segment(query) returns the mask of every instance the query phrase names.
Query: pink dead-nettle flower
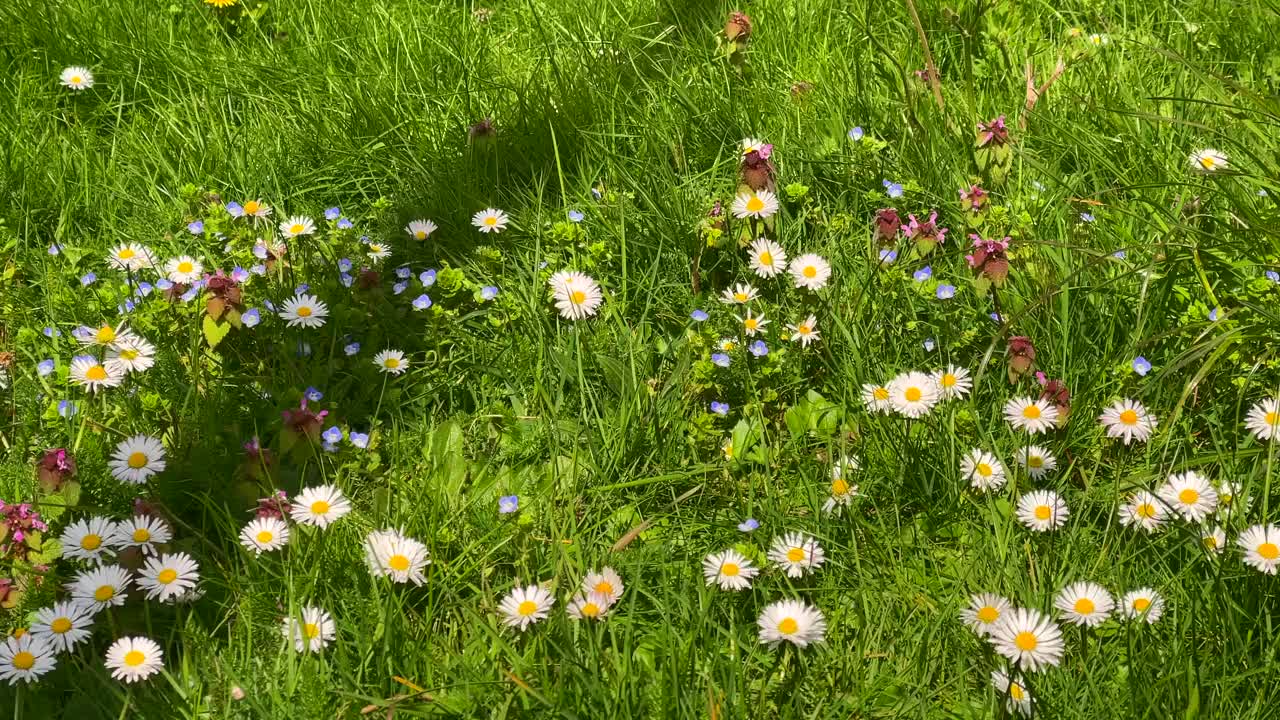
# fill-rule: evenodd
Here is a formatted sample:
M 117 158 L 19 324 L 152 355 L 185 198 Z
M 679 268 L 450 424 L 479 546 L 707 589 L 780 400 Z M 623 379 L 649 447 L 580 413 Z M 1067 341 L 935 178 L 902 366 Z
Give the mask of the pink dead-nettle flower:
M 978 122 L 977 129 L 979 134 L 978 147 L 984 147 L 991 143 L 997 146 L 1005 145 L 1008 141 L 1008 132 L 1005 125 L 1005 115 L 1000 115 L 995 119 L 986 123 Z
M 891 244 L 895 243 L 902 224 L 899 214 L 895 208 L 882 208 L 877 211 L 875 216 L 876 240 L 882 244 Z
M 931 241 L 937 244 L 944 244 L 948 228 L 937 228 L 937 212 L 931 212 L 929 219 L 922 223 L 918 220 L 914 214 L 909 215 L 909 222 L 902 228 L 907 239 L 914 241 Z
M 980 212 L 985 208 L 988 202 L 988 192 L 975 183 L 966 190 L 963 189 L 959 191 L 960 201 L 964 205 L 966 210 L 973 212 Z

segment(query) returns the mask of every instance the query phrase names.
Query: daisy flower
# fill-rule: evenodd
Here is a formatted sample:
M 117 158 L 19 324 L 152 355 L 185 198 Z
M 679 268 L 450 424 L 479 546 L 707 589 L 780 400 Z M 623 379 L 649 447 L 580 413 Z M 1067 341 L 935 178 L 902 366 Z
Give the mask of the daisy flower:
M 750 218 L 755 219 L 765 219 L 775 214 L 779 208 L 779 204 L 775 194 L 767 190 L 760 190 L 741 193 L 736 196 L 731 206 L 731 213 L 738 219 Z
M 815 315 L 811 314 L 808 317 L 796 324 L 788 324 L 787 327 L 791 334 L 791 340 L 800 342 L 802 347 L 806 347 L 813 342 L 820 339 L 820 334 L 817 328 L 817 321 Z
M 1243 561 L 1248 565 L 1266 574 L 1275 575 L 1280 564 L 1280 526 L 1269 524 L 1263 525 L 1259 524 L 1249 527 L 1237 537 L 1236 542 L 1244 551 L 1245 555 Z
M 1214 555 L 1220 555 L 1225 550 L 1226 544 L 1226 537 L 1225 532 L 1221 526 L 1215 526 L 1211 528 L 1206 527 L 1201 530 L 1201 542 L 1206 551 Z
M 1224 481 L 1218 490 L 1219 504 L 1219 515 L 1224 517 L 1239 516 L 1250 508 L 1250 499 L 1244 493 L 1244 488 L 1242 484 L 1232 481 Z
M 791 274 L 796 288 L 804 288 L 815 292 L 825 287 L 831 274 L 831 267 L 824 258 L 815 254 L 805 254 L 796 258 L 790 263 L 789 270 Z
M 590 593 L 579 593 L 570 600 L 566 608 L 569 617 L 576 620 L 591 619 L 599 620 L 606 616 L 611 606 L 608 596 L 597 592 Z
M 279 224 L 279 230 L 281 234 L 287 238 L 294 238 L 300 236 L 313 234 L 315 230 L 315 226 L 313 221 L 310 217 L 302 216 L 293 216 Z
M 740 283 L 724 290 L 721 295 L 720 302 L 727 304 L 745 304 L 756 298 L 758 294 L 757 289 L 746 283 Z
M 799 600 L 783 600 L 769 604 L 763 609 L 757 621 L 760 642 L 774 649 L 783 642 L 789 642 L 800 648 L 825 641 L 826 620 L 817 608 Z
M 816 540 L 801 533 L 792 532 L 775 538 L 768 553 L 768 558 L 779 568 L 785 571 L 789 578 L 798 578 L 815 570 L 825 562 L 825 553 Z
M 605 566 L 598 572 L 592 571 L 587 574 L 582 584 L 582 592 L 587 593 L 597 592 L 605 595 L 611 604 L 619 600 L 623 594 L 625 587 L 621 578 L 612 567 Z
M 1136 526 L 1150 533 L 1155 532 L 1165 521 L 1168 511 L 1163 502 L 1154 495 L 1146 491 L 1139 491 L 1131 496 L 1128 502 L 1120 508 L 1120 519 L 1123 526 Z
M 737 319 L 742 323 L 745 335 L 749 337 L 754 336 L 764 328 L 769 322 L 763 314 L 754 317 L 749 309 L 745 316 Z
M 114 523 L 106 518 L 97 516 L 79 520 L 65 527 L 59 539 L 64 557 L 84 559 L 95 562 L 102 562 L 104 553 L 110 550 L 107 540 L 114 534 Z
M 581 320 L 595 315 L 603 300 L 600 287 L 593 279 L 582 273 L 574 271 L 563 271 L 555 274 L 549 281 L 555 304 L 562 318 L 570 320 Z
M 1043 447 L 1036 445 L 1032 445 L 1020 448 L 1014 453 L 1015 461 L 1025 469 L 1032 478 L 1038 479 L 1043 477 L 1056 468 L 1057 464 L 1055 456 Z
M 411 582 L 416 585 L 422 585 L 425 581 L 423 570 L 431 562 L 429 552 L 424 544 L 395 530 L 386 529 L 369 533 L 364 542 L 366 562 L 372 574 L 385 576 L 397 583 Z
M 1014 713 L 1027 717 L 1032 716 L 1032 708 L 1033 698 L 1020 677 L 1010 678 L 1008 674 L 1002 670 L 994 670 L 991 675 L 992 685 L 999 694 L 1006 699 L 1006 708 L 1010 713 Z
M 18 637 L 8 637 L 0 646 L 0 679 L 7 680 L 11 686 L 21 681 L 31 684 L 56 666 L 56 650 L 44 640 L 29 633 Z
M 1191 522 L 1200 522 L 1216 510 L 1218 502 L 1217 490 L 1203 476 L 1193 471 L 1171 475 L 1158 492 L 1159 496 L 1168 506 Z
M 29 629 L 31 635 L 48 643 L 54 652 L 72 652 L 75 646 L 90 637 L 94 614 L 94 610 L 88 606 L 72 601 L 64 601 L 36 611 L 34 620 Z
M 1157 423 L 1156 418 L 1150 415 L 1141 403 L 1126 398 L 1115 403 L 1104 411 L 1099 418 L 1100 422 L 1106 429 L 1107 437 L 1121 438 L 1127 446 L 1131 441 L 1146 442 L 1154 431 Z
M 1039 532 L 1059 529 L 1064 525 L 1069 516 L 1069 509 L 1065 502 L 1057 493 L 1047 490 L 1037 490 L 1025 494 L 1019 499 L 1017 510 L 1017 517 L 1029 529 Z
M 523 632 L 528 626 L 547 617 L 551 608 L 554 604 L 554 599 L 550 592 L 535 584 L 511 590 L 499 604 L 498 609 L 502 616 L 501 620 L 504 625 L 517 628 Z
M 165 275 L 170 282 L 190 285 L 200 279 L 204 269 L 202 264 L 191 256 L 183 255 L 166 261 L 164 268 Z
M 123 382 L 124 374 L 117 369 L 109 368 L 92 356 L 76 356 L 72 361 L 69 370 L 70 377 L 73 383 L 85 387 L 87 391 L 94 392 L 101 388 L 117 387 Z
M 228 205 L 226 209 L 234 217 L 243 217 L 264 218 L 272 215 L 272 208 L 258 199 L 253 199 L 245 202 L 242 206 L 238 205 Z
M 133 372 L 143 372 L 151 368 L 155 362 L 156 347 L 146 340 L 138 336 L 132 334 L 117 338 L 108 352 L 105 366 L 112 371 L 123 375 Z
M 407 370 L 409 362 L 405 359 L 403 351 L 389 349 L 380 352 L 374 357 L 372 362 L 383 372 L 395 375 L 401 374 Z
M 152 266 L 150 251 L 144 246 L 134 243 L 126 243 L 117 246 L 110 251 L 109 262 L 118 269 L 128 271 L 135 271 Z
M 162 602 L 181 596 L 195 587 L 199 579 L 197 562 L 187 553 L 166 554 L 149 558 L 140 571 L 136 584 L 147 593 L 147 599 L 157 599 Z
M 310 652 L 317 653 L 326 648 L 336 636 L 336 626 L 330 614 L 322 609 L 311 606 L 300 607 L 299 617 L 289 616 L 282 621 L 281 632 L 287 642 L 292 642 L 297 653 Z
M 1115 603 L 1110 593 L 1099 584 L 1087 582 L 1076 582 L 1064 588 L 1055 598 L 1054 605 L 1062 613 L 1064 621 L 1073 624 L 1092 628 L 1097 626 L 1106 620 L 1114 608 Z
M 69 89 L 77 91 L 81 91 L 92 88 L 94 84 L 94 77 L 92 73 L 89 69 L 82 66 L 69 66 L 61 71 L 60 76 L 60 84 Z
M 164 446 L 158 439 L 139 434 L 125 439 L 117 445 L 107 465 L 116 479 L 136 485 L 144 484 L 151 476 L 164 470 L 166 466 Z
M 961 461 L 961 472 L 964 479 L 968 480 L 973 488 L 983 492 L 990 492 L 1002 488 L 1006 481 L 1006 471 L 1003 465 L 994 455 L 976 448 L 971 450 Z
M 1051 619 L 1035 609 L 1012 609 L 993 628 L 990 638 L 995 651 L 1023 669 L 1034 672 L 1044 667 L 1058 665 L 1063 655 L 1064 645 L 1060 629 Z
M 283 309 L 277 314 L 286 321 L 288 327 L 300 326 L 304 328 L 319 328 L 325 324 L 328 313 L 327 305 L 313 295 L 300 293 L 283 302 Z
M 741 152 L 744 156 L 753 152 L 758 152 L 762 150 L 766 144 L 764 141 L 751 137 L 746 137 L 741 142 Z
M 759 573 L 759 569 L 752 565 L 750 561 L 734 549 L 728 549 L 721 552 L 708 555 L 703 561 L 703 574 L 707 585 L 718 585 L 721 590 L 739 591 L 750 588 L 752 579 Z
M 392 254 L 389 247 L 382 243 L 374 242 L 370 242 L 367 246 L 368 249 L 366 255 L 376 263 L 386 259 Z
M 1203 174 L 1209 174 L 1228 169 L 1229 165 L 1228 158 L 1223 152 L 1210 148 L 1206 148 L 1190 153 L 1189 161 L 1194 171 Z
M 1149 625 L 1157 622 L 1163 613 L 1165 602 L 1162 596 L 1150 587 L 1144 587 L 1125 594 L 1119 603 L 1123 616 L 1128 619 L 1144 619 Z
M 285 546 L 290 538 L 290 527 L 281 519 L 272 517 L 254 518 L 243 528 L 240 534 L 241 545 L 256 555 L 260 555 L 264 552 L 272 552 Z
M 990 635 L 998 622 L 1002 620 L 1012 607 L 1010 602 L 1001 596 L 991 593 L 982 593 L 971 596 L 969 606 L 960 611 L 960 617 L 977 635 L 985 637 Z
M 155 516 L 139 514 L 128 520 L 121 521 L 115 525 L 114 533 L 109 539 L 109 544 L 118 549 L 137 548 L 146 556 L 156 553 L 155 545 L 169 542 L 172 537 L 172 530 L 164 521 Z
M 749 265 L 756 275 L 763 278 L 771 278 L 786 270 L 788 258 L 783 248 L 774 241 L 763 238 L 759 238 L 751 244 L 749 249 L 750 255 Z
M 132 581 L 130 572 L 118 566 L 101 566 L 77 574 L 68 587 L 73 600 L 96 612 L 109 607 L 123 605 L 128 588 Z
M 887 414 L 893 410 L 893 405 L 889 389 L 886 385 L 868 383 L 861 386 L 861 399 L 870 412 Z
M 405 228 L 405 232 L 415 239 L 421 241 L 425 240 L 437 229 L 437 225 L 432 221 L 424 219 L 410 221 Z
M 931 377 L 923 373 L 913 371 L 898 375 L 887 386 L 893 410 L 908 418 L 918 418 L 928 414 L 937 403 L 940 397 L 937 385 Z
M 113 347 L 123 340 L 133 339 L 133 334 L 122 324 L 113 327 L 109 324 L 104 324 L 96 329 L 86 327 L 76 330 L 80 333 L 77 339 L 83 345 L 89 346 L 93 345 Z
M 500 209 L 490 208 L 484 210 L 476 213 L 472 217 L 472 224 L 476 227 L 483 233 L 499 233 L 506 229 L 509 219 L 508 215 Z
M 1058 418 L 1058 411 L 1055 405 L 1044 399 L 1035 399 L 1027 397 L 1009 399 L 1004 406 L 1004 415 L 1006 419 L 1015 430 L 1021 430 L 1033 434 L 1043 433 L 1053 428 Z
M 1280 399 L 1272 398 L 1267 398 L 1252 406 L 1246 417 L 1245 426 L 1259 441 L 1270 441 L 1280 439 Z
M 291 506 L 291 517 L 297 524 L 314 526 L 324 529 L 350 512 L 351 508 L 350 502 L 336 485 L 323 485 L 303 489 L 299 495 L 295 497 Z
M 952 399 L 961 399 L 968 395 L 972 388 L 972 380 L 969 372 L 966 368 L 949 365 L 946 370 L 936 371 L 932 376 L 940 392 L 941 399 L 945 400 Z
M 163 667 L 163 653 L 158 644 L 146 637 L 124 637 L 115 641 L 107 650 L 105 665 L 111 672 L 113 678 L 127 683 L 131 683 L 145 679 L 159 672 Z

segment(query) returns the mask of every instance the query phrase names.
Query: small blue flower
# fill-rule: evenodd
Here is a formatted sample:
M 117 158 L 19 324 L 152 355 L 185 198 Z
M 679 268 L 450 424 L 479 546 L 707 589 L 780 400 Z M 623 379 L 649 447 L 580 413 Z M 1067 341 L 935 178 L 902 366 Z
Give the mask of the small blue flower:
M 495 286 L 483 286 L 480 291 L 480 296 L 482 300 L 487 301 L 492 300 L 499 295 L 499 288 Z
M 727 354 L 721 353 L 716 353 L 711 356 L 711 361 L 716 365 L 722 367 L 729 367 L 731 362 L 730 358 Z
M 883 249 L 879 251 L 879 256 L 881 264 L 893 264 L 896 260 L 898 256 L 898 252 L 891 249 Z
M 993 321 L 997 323 L 1001 323 L 1002 319 L 1000 315 L 995 312 L 989 313 L 989 318 Z
M 935 348 L 936 344 L 934 338 L 927 338 L 923 343 L 923 348 L 928 352 L 932 352 Z
M 1264 189 L 1259 189 L 1257 192 L 1257 196 L 1260 197 L 1268 197 L 1268 191 Z
M 40 377 L 45 377 L 52 373 L 55 369 L 56 365 L 55 360 L 51 359 L 46 359 L 37 364 L 37 372 Z
M 882 183 L 886 191 L 887 197 L 894 199 L 901 198 L 903 195 L 903 186 L 898 183 L 894 183 L 888 180 L 883 180 Z
M 243 283 L 250 278 L 250 273 L 242 267 L 237 265 L 234 268 L 230 274 L 232 280 L 238 283 Z
M 122 307 L 118 308 L 122 314 L 132 312 L 136 307 L 136 305 L 132 299 L 126 299 Z
M 395 283 L 392 287 L 394 295 L 398 295 L 403 293 L 408 287 L 408 283 L 403 281 Z
M 52 256 L 58 256 L 61 252 L 61 248 L 57 243 L 51 244 L 48 248 L 48 254 Z
M 1144 357 L 1139 356 L 1133 360 L 1132 365 L 1134 372 L 1141 376 L 1145 376 L 1151 371 L 1152 367 L 1151 363 Z
M 269 312 L 276 313 L 276 308 L 273 302 L 267 298 L 263 300 L 264 305 L 268 310 Z
M 44 335 L 49 338 L 55 338 L 61 336 L 61 331 L 53 327 L 46 327 L 42 330 Z
M 1126 253 L 1124 250 L 1120 250 L 1113 253 L 1112 257 L 1122 260 L 1126 258 Z
M 233 201 L 225 204 L 225 208 L 228 213 L 234 217 L 239 217 L 243 215 L 243 209 L 242 205 Z
M 261 264 L 256 264 L 250 267 L 250 272 L 259 276 L 265 276 L 267 269 L 265 265 Z
M 341 215 L 341 211 L 339 207 L 329 207 L 324 212 L 324 216 L 326 220 L 331 221 L 338 219 Z
M 367 448 L 369 441 L 369 435 L 367 434 L 353 431 L 349 433 L 348 440 L 354 446 L 362 449 Z
M 569 220 L 574 223 L 580 223 L 584 219 L 585 215 L 580 211 L 576 209 L 570 209 L 567 214 Z
M 173 282 L 165 278 L 161 278 L 156 281 L 155 286 L 158 289 L 162 291 L 169 291 L 173 286 Z
M 710 411 L 718 415 L 723 416 L 727 415 L 730 409 L 730 405 L 727 403 L 716 401 L 712 401 L 710 404 Z
M 344 272 L 340 274 L 339 279 L 340 283 L 345 287 L 351 287 L 354 281 L 354 277 L 349 274 Z
M 954 285 L 946 284 L 940 284 L 935 291 L 936 297 L 944 300 L 954 298 L 956 292 L 956 288 Z
M 198 296 L 200 289 L 198 286 L 192 286 L 179 297 L 184 302 L 189 302 Z
M 519 499 L 517 495 L 512 495 L 508 496 L 500 496 L 498 507 L 499 514 L 508 514 L 516 512 L 519 507 Z
M 268 256 L 268 249 L 265 243 L 260 239 L 254 243 L 253 255 L 259 259 L 266 259 Z
M 61 417 L 68 418 L 73 416 L 77 413 L 78 409 L 76 405 L 73 401 L 64 399 L 58 402 L 57 411 Z
M 432 302 L 428 295 L 423 294 L 412 300 L 412 305 L 415 310 L 424 310 L 429 308 L 432 306 Z
M 80 277 L 80 281 L 83 286 L 88 286 L 96 282 L 97 278 L 96 274 L 91 271 Z
M 337 452 L 338 446 L 332 442 L 326 441 L 322 443 L 322 450 L 328 453 L 332 453 Z
M 344 217 L 339 219 L 337 223 L 337 228 L 341 230 L 351 229 L 354 225 L 350 219 Z
M 741 532 L 748 533 L 758 529 L 759 525 L 758 521 L 753 518 L 748 518 L 736 526 Z
M 313 386 L 308 386 L 304 393 L 309 402 L 318 402 L 323 399 L 323 392 Z
M 201 235 L 204 231 L 204 222 L 197 220 L 188 224 L 187 227 L 188 232 L 193 235 Z
M 434 269 L 429 269 L 419 274 L 419 280 L 423 287 L 430 287 L 435 284 L 437 276 L 437 271 Z
M 602 200 L 603 195 L 601 190 L 599 187 L 593 186 L 590 191 L 593 197 L 597 201 Z
M 756 340 L 749 345 L 748 349 L 751 354 L 756 357 L 763 357 L 769 354 L 769 350 L 766 343 L 762 340 Z
M 691 319 L 696 322 L 703 322 L 709 319 L 709 314 L 701 309 L 694 309 L 690 315 Z
M 341 258 L 338 262 L 338 268 L 340 272 L 345 273 L 350 272 L 353 266 L 352 261 L 348 258 Z
M 252 328 L 258 325 L 261 321 L 260 312 L 257 308 L 251 308 L 242 314 L 241 321 L 244 326 Z
M 344 437 L 343 431 L 338 426 L 331 426 L 322 433 L 322 438 L 329 443 L 337 443 L 342 441 Z
M 135 295 L 140 298 L 148 296 L 154 290 L 154 286 L 150 282 L 140 282 L 135 290 Z
M 931 278 L 932 274 L 931 266 L 927 266 L 919 270 L 918 270 L 913 273 L 913 278 L 917 283 L 926 281 Z
M 1087 223 L 1091 223 L 1095 221 L 1095 216 L 1090 213 L 1086 212 L 1082 212 L 1080 215 L 1080 221 Z
M 295 288 L 294 293 L 296 295 L 306 293 L 310 288 L 309 284 L 304 283 L 299 285 Z
M 82 341 L 90 341 L 94 336 L 94 330 L 86 326 L 81 325 L 74 328 L 71 332 L 73 338 Z
M 412 271 L 410 267 L 406 266 L 403 266 L 396 269 L 395 273 L 398 279 L 409 279 L 412 275 Z
M 1215 308 L 1211 310 L 1208 316 L 1208 319 L 1213 322 L 1217 322 L 1219 315 L 1219 308 Z
M 1270 280 L 1274 283 L 1280 283 L 1280 272 L 1269 270 L 1265 272 L 1265 277 Z
M 864 132 L 863 128 L 859 126 L 855 126 L 848 131 L 847 136 L 853 141 L 857 142 L 862 140 L 864 136 Z
M 357 342 L 353 342 L 348 344 L 344 347 L 344 351 L 347 356 L 352 356 L 358 354 L 361 348 L 361 344 Z

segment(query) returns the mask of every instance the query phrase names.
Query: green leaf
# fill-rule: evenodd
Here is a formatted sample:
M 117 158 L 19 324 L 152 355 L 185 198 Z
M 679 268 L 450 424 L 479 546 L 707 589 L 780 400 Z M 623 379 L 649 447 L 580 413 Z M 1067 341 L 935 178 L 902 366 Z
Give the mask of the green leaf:
M 231 327 L 230 323 L 223 321 L 215 321 L 211 316 L 205 315 L 202 324 L 203 334 L 211 349 L 216 347 L 226 336 L 230 331 Z

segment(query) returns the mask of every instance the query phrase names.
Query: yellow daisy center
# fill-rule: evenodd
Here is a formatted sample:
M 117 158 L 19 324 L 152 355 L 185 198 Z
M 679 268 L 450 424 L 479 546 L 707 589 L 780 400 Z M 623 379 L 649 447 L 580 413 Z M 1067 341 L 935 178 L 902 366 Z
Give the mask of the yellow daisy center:
M 194 269 L 194 264 L 188 261 L 183 261 L 178 264 L 177 268 L 179 272 L 184 273 L 191 273 Z
M 1074 612 L 1081 615 L 1086 615 L 1094 613 L 1096 609 L 1095 603 L 1091 599 L 1082 597 L 1076 600 L 1073 606 Z
M 103 585 L 96 589 L 93 596 L 96 601 L 101 602 L 105 602 L 110 600 L 115 596 L 116 590 L 112 585 Z
M 1266 413 L 1264 419 L 1266 424 L 1273 426 L 1280 425 L 1280 412 L 1273 411 Z
M 773 256 L 769 251 L 765 251 L 759 254 L 759 261 L 761 265 L 766 266 L 772 266 L 773 262 Z
M 69 619 L 65 617 L 58 617 L 50 623 L 50 631 L 56 634 L 64 634 L 72 629 L 73 625 Z
M 414 234 L 417 239 L 421 240 L 425 239 L 427 235 L 425 231 L 421 230 L 417 230 Z
M 139 543 L 144 543 L 150 541 L 151 537 L 150 531 L 146 528 L 136 528 L 132 534 L 133 541 Z
M 1037 636 L 1033 633 L 1028 631 L 1018 632 L 1014 639 L 1015 646 L 1020 650 L 1026 652 L 1034 651 L 1038 646 L 1039 642 Z
M 489 216 L 484 219 L 483 222 L 486 226 L 490 226 L 491 227 L 497 225 L 497 218 L 494 216 Z
M 940 383 L 943 387 L 950 388 L 956 385 L 958 378 L 953 374 L 947 373 L 942 375 Z
M 991 465 L 984 463 L 978 463 L 975 467 L 975 472 L 982 477 L 990 477 L 994 471 Z
M 589 617 L 595 617 L 599 615 L 600 609 L 596 603 L 589 601 L 581 606 L 580 611 L 582 615 Z
M 244 214 L 255 214 L 261 210 L 261 203 L 257 201 L 248 201 L 243 206 Z
M 1199 162 L 1203 168 L 1207 169 L 1211 169 L 1217 163 L 1214 157 L 1207 155 L 1201 157 Z
M 780 633 L 786 635 L 790 635 L 796 633 L 798 630 L 798 624 L 796 620 L 788 616 L 778 623 L 777 628 Z
M 804 268 L 802 272 L 803 276 L 811 279 L 816 277 L 817 273 L 816 267 L 809 265 Z
M 744 320 L 744 327 L 748 330 L 753 330 L 757 329 L 759 322 L 756 318 L 749 317 Z
M 748 301 L 748 297 L 747 294 L 740 292 L 734 292 L 733 296 L 735 300 L 740 303 L 744 303 Z
M 1009 693 L 1011 698 L 1017 701 L 1022 701 L 1025 697 L 1025 692 L 1019 684 L 1011 682 L 1009 686 Z
M 1000 616 L 1000 611 L 993 606 L 988 605 L 979 609 L 976 614 L 976 618 L 985 624 L 990 624 L 995 622 Z
M 295 235 L 302 233 L 305 227 L 300 223 L 295 223 L 290 226 L 290 232 Z
M 1035 517 L 1039 520 L 1046 520 L 1050 519 L 1052 512 L 1051 508 L 1046 505 L 1040 505 L 1035 508 L 1034 513 Z
M 1123 410 L 1119 415 L 1120 422 L 1126 425 L 1132 425 L 1136 424 L 1138 420 L 1138 416 L 1137 412 L 1131 409 Z
M 127 463 L 128 467 L 135 469 L 140 469 L 144 467 L 148 464 L 148 456 L 142 452 L 133 452 L 128 456 Z
M 1212 535 L 1208 535 L 1202 538 L 1202 542 L 1206 549 L 1213 550 L 1217 549 L 1217 539 Z
M 159 583 L 167 585 L 175 581 L 178 576 L 178 572 L 171 568 L 167 568 L 158 573 L 157 578 L 156 578 Z
M 82 76 L 78 75 L 73 75 L 71 78 L 71 84 L 82 84 Z
M 28 651 L 23 650 L 15 654 L 12 659 L 12 665 L 19 670 L 29 670 L 34 666 L 36 659 L 35 655 Z M 75 82 L 80 82 L 76 78 Z
M 272 542 L 274 538 L 274 534 L 268 530 L 262 530 L 257 533 L 256 538 L 257 542 L 264 545 Z
M 751 196 L 746 203 L 746 208 L 748 212 L 759 212 L 764 209 L 765 204 L 758 196 Z
M 116 334 L 113 328 L 104 325 L 95 333 L 95 340 L 99 343 L 109 343 L 115 340 Z
M 1151 604 L 1151 600 L 1144 597 L 1140 597 L 1133 600 L 1132 606 L 1135 611 L 1142 612 L 1147 610 Z
M 609 581 L 602 580 L 595 585 L 594 590 L 602 594 L 611 595 L 614 593 L 614 589 L 612 585 Z
M 90 551 L 94 551 L 100 547 L 102 543 L 102 537 L 96 534 L 91 533 L 84 536 L 80 542 L 82 549 Z
M 120 358 L 131 361 L 137 359 L 141 354 L 138 350 L 130 348 L 122 351 L 118 354 Z
M 910 402 L 917 402 L 921 400 L 923 392 L 918 388 L 913 386 L 906 389 L 904 393 L 905 399 Z
M 831 485 L 831 491 L 834 496 L 842 496 L 848 493 L 850 488 L 848 483 L 842 479 L 835 479 Z
M 313 312 L 312 308 L 305 306 L 301 306 L 297 308 L 296 313 L 299 317 L 307 317 L 312 316 Z
M 132 667 L 137 667 L 145 663 L 146 657 L 143 652 L 136 650 L 131 650 L 124 656 L 123 660 L 126 665 Z
M 1030 455 L 1027 459 L 1027 463 L 1028 467 L 1037 469 L 1042 467 L 1044 464 L 1044 458 L 1037 455 Z
M 570 295 L 571 302 L 577 305 L 583 304 L 585 301 L 587 296 L 582 290 L 573 290 Z
M 108 374 L 104 366 L 100 365 L 94 365 L 87 370 L 85 374 L 86 378 L 91 381 L 103 381 L 107 379 Z
M 321 500 L 317 500 L 310 505 L 310 513 L 317 515 L 326 515 L 330 510 L 330 505 L 327 501 Z
M 1040 408 L 1036 405 L 1032 404 L 1023 408 L 1022 414 L 1025 418 L 1033 420 L 1040 418 L 1042 413 Z
M 311 640 L 317 638 L 320 634 L 320 627 L 314 623 L 305 623 L 303 627 L 303 634 L 307 640 Z
M 885 401 L 889 399 L 889 393 L 887 389 L 883 387 L 877 387 L 872 392 L 873 398 L 878 401 Z
M 124 247 L 119 250 L 117 254 L 117 257 L 122 260 L 127 260 L 131 259 L 135 257 L 136 253 L 133 249 L 128 247 Z
M 399 554 L 394 554 L 388 560 L 388 566 L 393 570 L 399 572 L 403 572 L 408 570 L 410 566 L 410 561 L 405 555 Z
M 1156 517 L 1156 508 L 1151 503 L 1141 503 L 1135 509 L 1135 514 L 1140 517 L 1150 519 Z
M 522 601 L 517 608 L 517 614 L 526 617 L 533 615 L 538 610 L 538 604 L 531 600 Z
M 1184 488 L 1178 495 L 1178 500 L 1185 505 L 1193 505 L 1199 500 L 1200 496 L 1199 492 L 1192 488 Z
M 400 359 L 393 357 L 389 357 L 384 360 L 384 366 L 389 369 L 397 369 L 400 365 Z
M 811 327 L 807 324 L 801 323 L 797 328 L 797 333 L 801 335 L 808 335 L 812 333 Z
M 795 563 L 802 562 L 805 558 L 805 552 L 802 548 L 794 547 L 787 551 L 786 557 L 788 561 Z
M 740 573 L 740 567 L 735 563 L 727 562 L 722 565 L 720 571 L 721 575 L 727 577 L 737 577 Z
M 1280 548 L 1274 543 L 1268 542 L 1264 542 L 1257 547 L 1257 553 L 1263 558 L 1267 560 L 1276 560 L 1280 555 Z

